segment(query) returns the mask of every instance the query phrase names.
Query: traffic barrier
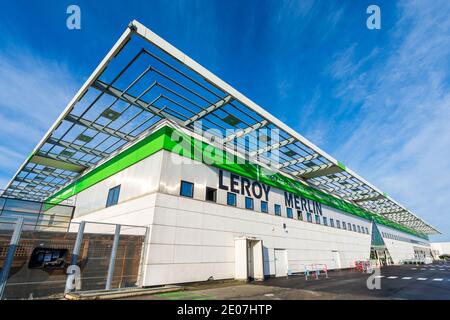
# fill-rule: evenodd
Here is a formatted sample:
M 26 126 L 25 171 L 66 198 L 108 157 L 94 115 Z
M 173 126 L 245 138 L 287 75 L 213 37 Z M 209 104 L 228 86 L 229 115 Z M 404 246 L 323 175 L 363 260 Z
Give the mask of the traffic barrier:
M 328 278 L 328 272 L 327 265 L 325 264 L 313 264 L 309 265 L 305 265 L 305 270 L 304 274 L 305 276 L 305 280 L 308 280 L 309 275 L 313 275 L 315 279 L 319 279 L 321 272 L 324 273 L 326 278 Z
M 364 273 L 368 273 L 372 272 L 373 268 L 373 266 L 371 262 L 367 260 L 356 260 L 354 264 L 355 267 L 354 268 L 355 271 L 359 271 Z

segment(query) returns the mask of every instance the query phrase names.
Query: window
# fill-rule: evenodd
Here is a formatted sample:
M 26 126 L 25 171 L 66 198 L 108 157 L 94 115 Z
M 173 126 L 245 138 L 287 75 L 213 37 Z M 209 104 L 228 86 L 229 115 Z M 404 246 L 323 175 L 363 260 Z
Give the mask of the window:
M 356 227 L 354 223 L 353 226 L 353 231 L 356 232 Z
M 352 230 L 351 225 L 351 223 L 347 223 L 347 228 L 350 232 Z
M 357 227 L 358 233 L 361 233 L 361 229 L 359 225 Z
M 293 215 L 292 208 L 287 208 L 287 212 L 286 210 L 287 214 L 287 217 L 293 219 Z
M 336 220 L 336 226 L 339 230 L 341 228 L 341 224 L 339 220 Z
M 320 216 L 319 215 L 315 215 L 315 220 L 316 224 L 321 224 L 320 220 Z
M 180 194 L 181 196 L 188 197 L 192 198 L 193 196 L 194 188 L 194 184 L 189 182 L 183 181 L 181 181 Z
M 261 212 L 266 213 L 268 213 L 268 203 L 265 201 L 261 201 Z
M 330 225 L 331 227 L 335 227 L 334 220 L 335 219 L 330 218 Z
M 120 184 L 119 186 L 109 189 L 106 205 L 106 207 L 112 206 L 117 204 L 120 192 Z
M 302 212 L 303 211 L 297 210 L 297 216 L 299 220 L 303 221 L 303 217 Z
M 326 226 L 328 226 L 328 222 L 327 217 L 323 217 L 323 224 Z
M 248 197 L 246 197 L 245 200 L 245 208 L 251 210 L 253 210 L 254 209 L 253 200 L 252 198 Z
M 217 190 L 213 188 L 206 187 L 206 197 L 205 195 L 206 201 L 216 202 L 217 200 Z
M 229 192 L 227 194 L 227 205 L 232 206 L 236 206 L 236 194 Z
M 342 227 L 345 231 L 347 228 L 346 227 L 346 223 L 344 222 L 342 222 Z
M 366 233 L 367 234 L 369 234 L 369 231 L 367 227 L 365 227 Z
M 275 204 L 274 207 L 275 215 L 280 216 L 281 216 L 281 206 L 277 204 Z
M 312 223 L 312 217 L 311 213 L 307 213 L 307 221 Z

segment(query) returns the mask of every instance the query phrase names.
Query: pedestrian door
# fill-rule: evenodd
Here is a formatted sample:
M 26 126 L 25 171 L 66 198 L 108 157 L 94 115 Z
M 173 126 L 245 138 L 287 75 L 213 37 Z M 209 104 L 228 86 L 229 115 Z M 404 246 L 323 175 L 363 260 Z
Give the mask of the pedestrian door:
M 341 264 L 341 260 L 340 253 L 339 251 L 332 251 L 334 265 L 335 269 L 340 269 L 342 268 Z
M 288 267 L 287 264 L 287 254 L 285 249 L 276 249 L 274 250 L 275 268 L 275 276 L 278 277 L 287 276 Z

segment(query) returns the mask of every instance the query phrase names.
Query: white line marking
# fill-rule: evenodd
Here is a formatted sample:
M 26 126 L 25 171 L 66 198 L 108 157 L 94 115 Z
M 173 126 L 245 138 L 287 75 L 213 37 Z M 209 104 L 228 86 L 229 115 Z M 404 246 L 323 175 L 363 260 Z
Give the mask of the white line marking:
M 411 270 L 417 270 L 417 268 L 411 268 Z
M 407 280 L 409 280 L 413 278 L 411 277 L 402 277 L 402 279 Z
M 422 281 L 424 281 L 428 279 L 429 278 L 417 278 L 417 280 Z
M 386 277 L 382 275 L 378 275 L 380 276 L 375 276 L 375 278 L 381 278 Z
M 428 270 L 435 271 L 435 269 L 433 268 Z
M 441 271 L 445 271 L 445 269 L 438 269 Z
M 421 268 L 421 270 L 426 270 L 426 268 Z
M 441 278 L 434 278 L 433 281 L 443 281 L 443 279 Z
M 399 277 L 396 276 L 389 276 L 388 279 L 395 279 Z

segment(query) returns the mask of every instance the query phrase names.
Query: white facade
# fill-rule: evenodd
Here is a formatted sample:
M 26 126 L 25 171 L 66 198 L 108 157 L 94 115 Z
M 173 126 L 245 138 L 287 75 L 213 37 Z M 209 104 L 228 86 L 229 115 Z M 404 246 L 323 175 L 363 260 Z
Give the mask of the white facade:
M 425 240 L 399 231 L 382 225 L 377 225 L 378 228 L 383 238 L 385 245 L 389 252 L 395 264 L 399 264 L 406 260 L 410 259 L 431 257 L 430 244 Z
M 75 221 L 83 220 L 146 226 L 150 228 L 142 270 L 142 282 L 144 286 L 222 279 L 255 277 L 282 275 L 304 271 L 306 264 L 325 264 L 328 269 L 349 268 L 358 260 L 369 260 L 371 244 L 371 222 L 353 215 L 322 205 L 321 225 L 317 224 L 313 213 L 313 223 L 306 221 L 306 212 L 302 212 L 304 221 L 299 220 L 295 208 L 292 218 L 287 218 L 284 191 L 271 188 L 268 199 L 269 213 L 260 212 L 260 199 L 254 199 L 254 210 L 245 209 L 245 196 L 238 193 L 236 207 L 227 205 L 227 191 L 219 188 L 219 169 L 197 162 L 184 163 L 187 159 L 166 151 L 161 151 L 79 193 L 76 197 Z M 386 243 L 396 262 L 411 254 L 413 246 L 410 242 Z M 118 204 L 105 208 L 109 189 L 121 185 Z M 193 198 L 180 196 L 180 184 L 182 180 L 194 183 Z M 217 202 L 205 201 L 206 187 L 217 189 Z M 254 245 L 253 250 L 246 253 L 242 243 L 243 238 Z M 223 171 L 223 183 L 230 187 L 230 172 Z M 281 206 L 281 216 L 274 215 L 274 204 Z M 248 270 L 248 255 L 253 257 L 252 265 L 254 269 Z M 351 225 L 352 231 L 342 229 L 343 222 Z M 328 226 L 323 225 L 323 217 L 327 218 Z M 335 227 L 329 226 L 332 218 Z M 406 236 L 410 236 L 394 230 L 390 230 Z M 342 228 L 336 227 L 338 220 Z M 260 266 L 258 256 L 262 257 Z
M 438 242 L 434 243 L 431 243 L 431 245 L 432 249 L 438 253 L 438 255 L 450 255 L 450 242 Z

